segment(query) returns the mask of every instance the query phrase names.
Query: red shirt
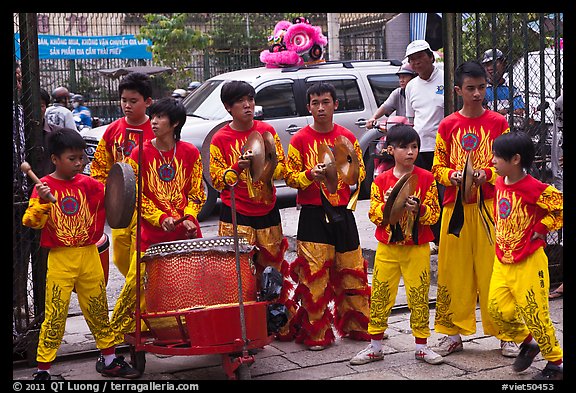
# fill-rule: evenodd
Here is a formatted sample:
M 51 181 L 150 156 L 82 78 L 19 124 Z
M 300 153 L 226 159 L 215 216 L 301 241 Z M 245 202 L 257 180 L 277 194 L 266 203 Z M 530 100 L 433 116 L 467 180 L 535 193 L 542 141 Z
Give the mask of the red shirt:
M 149 120 L 138 126 L 133 126 L 128 124 L 125 117 L 123 117 L 111 123 L 107 128 L 98 144 L 90 169 L 91 176 L 105 184 L 108 174 L 114 163 L 125 160 L 131 153 L 134 147 L 138 145 L 139 135 L 136 133 L 126 131 L 126 128 L 143 130 L 143 141 L 147 141 L 153 139 L 155 135 L 152 130 L 150 120 Z
M 434 235 L 431 230 L 430 225 L 436 223 L 440 215 L 440 209 L 437 189 L 435 180 L 431 172 L 417 166 L 414 166 L 412 173 L 418 176 L 417 188 L 413 194 L 421 200 L 420 215 L 418 222 L 418 244 L 424 244 L 434 240 Z M 378 241 L 387 244 L 391 243 L 389 240 L 391 236 L 390 225 L 382 226 L 383 216 L 383 212 L 386 204 L 384 197 L 387 191 L 395 186 L 399 179 L 393 173 L 394 167 L 382 173 L 375 178 L 372 187 L 369 214 L 369 218 L 376 226 L 375 236 Z M 407 224 L 408 213 L 405 210 L 399 222 L 403 230 Z M 415 245 L 410 233 L 405 240 L 394 244 Z
M 47 248 L 64 247 L 80 247 L 95 244 L 99 241 L 103 234 L 106 216 L 104 202 L 104 185 L 91 177 L 79 173 L 71 180 L 60 180 L 48 175 L 41 178 L 41 182 L 46 182 L 57 201 L 53 204 L 39 198 L 36 188 L 34 188 L 27 209 L 23 218 L 23 224 L 36 229 L 42 229 L 40 245 Z
M 254 120 L 253 128 L 245 131 L 238 131 L 231 128 L 229 123 L 216 132 L 212 139 L 210 149 L 210 175 L 214 188 L 220 191 L 221 202 L 231 207 L 231 199 L 230 190 L 225 184 L 223 178 L 226 170 L 232 169 L 239 173 L 239 178 L 234 190 L 236 210 L 241 214 L 248 216 L 264 216 L 272 210 L 276 202 L 276 188 L 272 185 L 272 195 L 264 192 L 264 185 L 262 181 L 252 182 L 253 197 L 250 197 L 247 181 L 247 170 L 239 170 L 238 159 L 243 153 L 243 149 L 250 134 L 255 130 L 261 134 L 267 131 L 271 133 L 274 138 L 278 163 L 273 176 L 274 179 L 283 178 L 285 170 L 285 156 L 279 137 L 274 129 L 270 124 L 260 121 Z
M 286 182 L 288 186 L 298 189 L 297 198 L 297 204 L 322 206 L 320 186 L 324 189 L 327 198 L 333 206 L 346 206 L 350 199 L 351 193 L 350 186 L 339 177 L 337 191 L 333 194 L 329 193 L 325 184 L 313 181 L 311 171 L 318 163 L 318 145 L 323 144 L 333 148 L 336 137 L 344 135 L 353 145 L 359 161 L 359 184 L 363 181 L 366 175 L 362 154 L 358 141 L 352 132 L 340 125 L 334 124 L 333 130 L 327 133 L 321 133 L 315 130 L 309 125 L 299 130 L 291 139 L 288 152 Z
M 458 190 L 458 186 L 453 186 L 449 179 L 451 174 L 457 170 L 462 171 L 465 165 L 468 151 L 473 151 L 473 168 L 477 170 L 481 169 L 485 171 L 487 181 L 481 186 L 485 200 L 493 198 L 496 175 L 492 162 L 492 145 L 495 138 L 509 131 L 509 126 L 505 117 L 494 111 L 486 110 L 481 116 L 474 118 L 463 117 L 459 112 L 455 112 L 443 119 L 440 123 L 437 135 L 432 172 L 439 183 L 446 186 L 443 201 L 443 205 L 455 202 Z M 477 203 L 476 194 L 474 194 L 474 199 L 469 203 Z
M 150 141 L 146 141 L 143 146 L 141 167 L 142 185 L 142 205 L 141 244 L 141 251 L 145 251 L 151 244 L 188 239 L 185 227 L 181 224 L 177 225 L 175 231 L 165 232 L 161 226 L 162 221 L 170 216 L 177 219 L 190 214 L 195 221 L 206 199 L 202 179 L 202 163 L 198 149 L 192 144 L 182 141 L 176 142 L 175 148 L 167 152 L 160 152 Z M 137 145 L 132 151 L 129 161 L 137 175 L 138 167 L 137 163 L 139 147 Z M 201 237 L 200 228 L 196 220 L 197 230 L 197 237 Z
M 495 211 L 494 216 L 495 221 L 496 255 L 501 263 L 516 263 L 520 262 L 540 248 L 546 245 L 545 239 L 530 240 L 534 232 L 546 234 L 550 231 L 561 229 L 563 222 L 563 197 L 561 192 L 550 185 L 541 182 L 530 175 L 526 175 L 522 180 L 510 185 L 506 185 L 503 177 L 498 177 L 495 184 L 496 196 L 494 200 Z

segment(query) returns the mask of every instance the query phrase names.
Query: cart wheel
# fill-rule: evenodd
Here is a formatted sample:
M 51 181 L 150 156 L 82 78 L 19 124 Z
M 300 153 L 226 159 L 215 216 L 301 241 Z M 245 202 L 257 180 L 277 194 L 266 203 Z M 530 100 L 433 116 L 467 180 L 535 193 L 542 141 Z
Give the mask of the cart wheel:
M 130 345 L 130 354 L 131 360 L 130 362 L 133 367 L 142 374 L 144 373 L 146 364 L 145 351 L 136 351 L 134 346 Z
M 236 376 L 237 380 L 250 380 L 251 378 L 251 372 L 248 364 L 241 364 L 235 371 Z

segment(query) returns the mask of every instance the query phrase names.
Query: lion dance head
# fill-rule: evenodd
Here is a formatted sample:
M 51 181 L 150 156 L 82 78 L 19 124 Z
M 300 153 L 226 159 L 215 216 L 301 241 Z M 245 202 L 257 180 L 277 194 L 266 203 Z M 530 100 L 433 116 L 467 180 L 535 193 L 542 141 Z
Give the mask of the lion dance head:
M 307 64 L 311 64 L 319 62 L 323 62 L 324 47 L 327 43 L 327 38 L 323 35 L 320 27 L 311 25 L 308 19 L 304 17 L 296 17 L 293 22 L 285 21 L 281 21 L 277 23 L 274 29 L 273 35 L 268 37 L 269 49 L 262 51 L 260 55 L 260 59 L 266 66 L 271 68 L 297 66 Z

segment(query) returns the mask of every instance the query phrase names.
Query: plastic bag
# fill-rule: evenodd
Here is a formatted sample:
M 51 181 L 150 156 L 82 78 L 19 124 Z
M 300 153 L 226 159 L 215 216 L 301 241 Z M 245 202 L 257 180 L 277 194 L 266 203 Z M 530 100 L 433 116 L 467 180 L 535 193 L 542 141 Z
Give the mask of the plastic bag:
M 283 279 L 282 275 L 278 270 L 271 266 L 267 266 L 264 270 L 262 274 L 262 288 L 260 293 L 260 297 L 262 301 L 272 301 L 278 298 L 280 295 L 282 288 Z

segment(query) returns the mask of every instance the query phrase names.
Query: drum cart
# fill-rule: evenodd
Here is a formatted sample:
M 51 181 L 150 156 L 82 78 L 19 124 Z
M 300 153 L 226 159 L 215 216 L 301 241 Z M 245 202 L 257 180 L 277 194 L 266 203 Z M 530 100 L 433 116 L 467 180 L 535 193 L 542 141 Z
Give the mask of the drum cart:
M 140 247 L 141 243 L 140 236 L 142 184 L 141 171 L 137 172 L 137 233 L 136 238 L 137 268 L 136 279 L 135 332 L 125 334 L 125 339 L 130 347 L 131 364 L 143 374 L 146 362 L 145 352 L 163 355 L 188 356 L 193 355 L 220 354 L 224 370 L 229 379 L 251 379 L 249 366 L 256 360 L 250 350 L 263 347 L 274 340 L 274 334 L 268 334 L 267 321 L 267 310 L 268 302 L 255 300 L 255 280 L 254 284 L 254 301 L 244 302 L 245 293 L 251 291 L 242 288 L 243 279 L 247 277 L 245 269 L 241 272 L 240 261 L 240 247 L 247 247 L 251 248 L 243 238 L 238 240 L 234 196 L 234 187 L 237 181 L 237 176 L 231 185 L 234 238 L 202 238 L 193 240 L 204 244 L 200 247 L 211 248 L 233 241 L 237 277 L 237 302 L 164 311 L 152 312 L 147 304 L 148 312 L 142 313 L 140 306 L 141 292 L 141 262 L 146 260 L 146 254 L 142 259 Z M 224 292 L 223 287 L 227 279 L 216 282 L 216 292 Z M 143 145 L 141 130 L 129 130 L 139 134 L 139 146 Z M 177 272 L 181 282 L 188 280 L 188 275 Z M 138 161 L 140 167 L 142 160 L 142 149 L 140 146 Z M 148 330 L 142 331 L 142 321 L 146 324 Z M 201 282 L 205 282 L 207 277 L 201 275 Z M 227 269 L 228 273 L 234 269 Z

